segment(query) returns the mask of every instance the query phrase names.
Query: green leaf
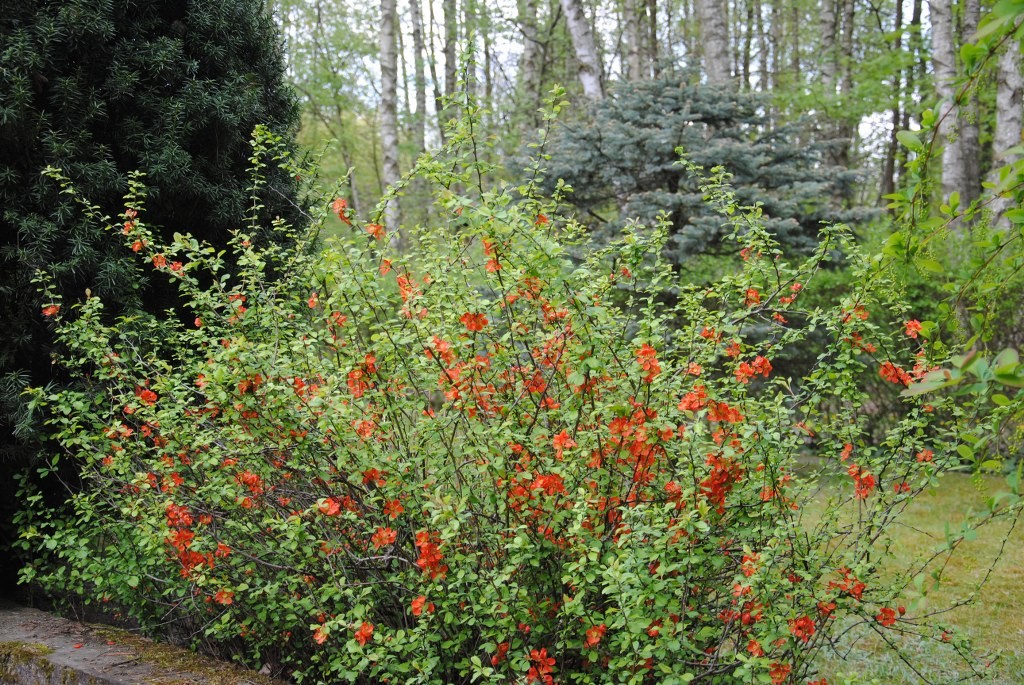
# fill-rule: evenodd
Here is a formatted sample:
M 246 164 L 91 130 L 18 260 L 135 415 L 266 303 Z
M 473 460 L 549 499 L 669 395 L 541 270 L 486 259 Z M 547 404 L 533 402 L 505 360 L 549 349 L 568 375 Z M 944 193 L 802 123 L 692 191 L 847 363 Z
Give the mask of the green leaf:
M 905 147 L 912 151 L 917 152 L 923 150 L 924 147 L 920 139 L 916 133 L 908 130 L 901 130 L 896 133 L 897 140 Z

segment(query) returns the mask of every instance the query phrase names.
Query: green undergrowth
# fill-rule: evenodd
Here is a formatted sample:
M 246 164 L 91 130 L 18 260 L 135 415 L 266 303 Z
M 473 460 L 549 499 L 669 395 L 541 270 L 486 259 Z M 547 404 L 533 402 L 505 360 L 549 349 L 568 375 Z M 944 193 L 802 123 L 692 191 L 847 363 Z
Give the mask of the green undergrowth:
M 928 568 L 927 595 L 915 606 L 918 614 L 952 608 L 930 619 L 944 625 L 955 626 L 950 632 L 951 639 L 966 637 L 985 658 L 981 664 L 983 674 L 970 681 L 1003 685 L 1017 685 L 1024 682 L 1024 623 L 1020 618 L 1021 570 L 1024 566 L 1024 526 L 1018 521 L 996 521 L 977 531 L 976 538 L 964 541 L 944 566 L 941 559 Z M 924 682 L 952 682 L 969 674 L 952 668 L 940 645 L 908 634 L 898 638 L 886 635 L 914 667 L 902 660 L 870 626 L 855 625 L 837 642 L 838 652 L 822 651 L 818 665 L 830 683 L 842 683 L 856 673 L 854 682 L 908 685 Z M 909 566 L 930 556 L 945 543 L 947 526 L 955 531 L 972 513 L 985 510 L 987 499 L 1006 487 L 1003 479 L 947 474 L 938 487 L 924 493 L 908 507 L 898 524 L 892 527 L 894 566 Z M 935 584 L 930 572 L 942 566 L 941 582 Z M 973 601 L 960 605 L 974 593 Z

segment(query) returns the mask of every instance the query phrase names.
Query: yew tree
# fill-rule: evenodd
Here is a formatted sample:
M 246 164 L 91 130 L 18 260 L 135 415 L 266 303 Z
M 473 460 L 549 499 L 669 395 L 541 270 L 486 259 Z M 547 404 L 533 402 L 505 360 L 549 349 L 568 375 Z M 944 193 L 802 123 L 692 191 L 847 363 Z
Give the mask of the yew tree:
M 128 0 L 0 0 L 0 465 L 6 470 L 32 454 L 30 418 L 21 392 L 27 384 L 43 385 L 51 381 L 52 326 L 42 314 L 43 306 L 34 278 L 41 271 L 49 275 L 68 304 L 83 299 L 87 289 L 104 297 L 112 314 L 143 306 L 159 311 L 175 301 L 175 293 L 139 279 L 129 266 L 134 256 L 116 239 L 85 219 L 80 206 L 41 172 L 48 166 L 60 167 L 85 198 L 109 215 L 121 214 L 130 171 L 143 171 L 149 191 L 147 214 L 166 235 L 187 231 L 221 247 L 252 204 L 249 190 L 250 136 L 260 122 L 289 138 L 297 125 L 297 101 L 286 81 L 284 55 L 275 22 L 258 0 L 132 2 Z M 294 221 L 299 217 L 295 178 L 271 174 L 260 201 L 274 215 Z

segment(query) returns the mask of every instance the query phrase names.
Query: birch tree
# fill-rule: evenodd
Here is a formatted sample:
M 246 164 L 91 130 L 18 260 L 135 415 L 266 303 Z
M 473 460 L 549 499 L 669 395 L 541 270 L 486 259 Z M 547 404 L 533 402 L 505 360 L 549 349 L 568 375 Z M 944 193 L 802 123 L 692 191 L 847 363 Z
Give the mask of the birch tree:
M 590 23 L 585 13 L 581 0 L 560 0 L 560 4 L 566 20 L 578 66 L 578 76 L 584 91 L 584 96 L 593 101 L 602 100 L 604 96 L 603 69 Z
M 381 0 L 380 33 L 380 67 L 381 71 L 380 134 L 382 154 L 382 181 L 385 188 L 396 184 L 400 181 L 399 160 L 397 101 L 397 62 L 396 27 L 398 22 L 396 0 Z M 400 222 L 400 210 L 397 196 L 390 200 L 385 208 L 384 223 L 398 242 L 401 243 L 399 230 Z
M 701 40 L 703 48 L 703 67 L 709 83 L 714 84 L 725 84 L 731 81 L 730 55 L 726 4 L 715 0 L 696 0 L 696 9 L 700 26 Z
M 955 135 L 959 113 L 959 107 L 956 101 L 955 85 L 957 77 L 952 0 L 929 0 L 929 8 L 932 31 L 932 57 L 936 92 L 940 100 L 938 112 L 938 134 L 944 144 L 942 156 L 942 195 L 947 198 L 953 192 L 961 192 L 966 182 L 961 145 Z
M 996 79 L 996 119 L 993 140 L 993 169 L 989 172 L 988 181 L 998 184 L 1000 167 L 1018 161 L 1022 156 L 1018 149 L 1022 143 L 1022 115 L 1024 115 L 1024 78 L 1021 73 L 1021 49 L 1018 41 L 1012 40 L 999 58 Z M 994 224 L 1003 228 L 1009 228 L 1009 223 L 1004 216 L 1005 212 L 1011 208 L 1012 198 L 1000 195 L 995 198 L 991 204 Z

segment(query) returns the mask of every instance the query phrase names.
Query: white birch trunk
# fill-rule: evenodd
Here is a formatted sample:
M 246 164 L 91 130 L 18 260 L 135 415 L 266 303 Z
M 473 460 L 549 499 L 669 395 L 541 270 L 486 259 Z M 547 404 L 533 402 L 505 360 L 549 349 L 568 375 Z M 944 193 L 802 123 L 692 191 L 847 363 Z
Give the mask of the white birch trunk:
M 954 43 L 952 0 L 929 0 L 930 19 L 932 26 L 932 58 L 936 91 L 940 99 L 937 115 L 939 117 L 938 134 L 943 145 L 942 164 L 942 194 L 945 199 L 953 192 L 961 192 L 965 184 L 964 166 L 959 141 L 956 136 L 959 108 L 955 102 L 956 60 L 956 51 Z
M 627 76 L 628 80 L 635 81 L 642 79 L 641 64 L 641 48 L 639 6 L 637 0 L 625 0 L 624 2 Z
M 705 73 L 710 84 L 728 84 L 731 80 L 731 59 L 729 47 L 727 2 L 723 0 L 696 0 L 697 15 L 699 20 L 703 50 L 703 62 Z
M 1000 168 L 1021 159 L 1021 153 L 1009 151 L 1021 145 L 1024 126 L 1021 119 L 1024 114 L 1024 80 L 1021 73 L 1021 59 L 1020 46 L 1017 41 L 1011 41 L 998 61 L 996 92 L 996 121 L 993 142 L 993 167 L 989 174 L 988 181 L 998 184 Z M 1009 223 L 1004 216 L 1005 212 L 1010 209 L 1012 203 L 1009 197 L 997 196 L 990 206 L 993 213 L 993 225 L 1008 229 Z
M 385 188 L 397 184 L 400 179 L 398 152 L 397 78 L 396 26 L 398 21 L 396 4 L 397 0 L 381 0 L 380 33 L 380 63 L 381 71 L 380 132 L 383 163 L 381 180 Z M 397 197 L 391 199 L 385 208 L 384 221 L 385 226 L 394 236 L 393 240 L 400 245 L 400 211 Z
M 578 67 L 578 75 L 583 88 L 584 94 L 588 99 L 595 101 L 601 100 L 604 96 L 603 79 L 603 70 L 590 24 L 584 12 L 581 0 L 559 0 L 566 19 L 567 25 L 572 41 Z
M 821 45 L 819 56 L 821 60 L 821 82 L 827 95 L 833 95 L 838 67 L 836 56 L 835 41 L 837 30 L 837 17 L 835 0 L 822 0 L 819 18 Z

